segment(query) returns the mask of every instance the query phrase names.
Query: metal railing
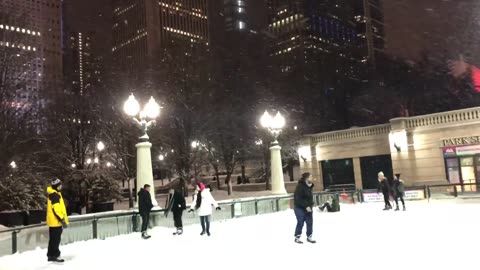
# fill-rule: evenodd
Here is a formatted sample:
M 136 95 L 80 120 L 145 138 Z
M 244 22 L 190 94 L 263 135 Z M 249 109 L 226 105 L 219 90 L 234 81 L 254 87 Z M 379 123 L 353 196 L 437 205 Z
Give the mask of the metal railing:
M 125 210 L 75 216 L 69 217 L 70 221 L 69 229 L 64 230 L 62 237 L 62 245 L 82 241 L 100 239 L 137 232 L 141 223 L 141 219 L 137 211 L 131 210 Z M 293 195 L 285 195 L 281 196 L 270 196 L 258 198 L 248 198 L 218 202 L 222 209 L 213 213 L 212 218 L 217 221 L 249 216 L 261 215 L 283 211 L 293 208 Z M 44 223 L 35 225 L 15 227 L 0 231 L 0 257 L 6 255 L 33 250 L 38 247 L 45 249 L 48 245 L 48 228 Z M 480 197 L 480 193 L 465 191 L 467 186 L 480 192 L 480 187 L 475 184 L 447 184 L 443 185 L 434 185 L 419 187 L 408 187 L 407 190 L 424 190 L 425 199 L 451 198 L 474 195 Z M 336 194 L 340 193 L 342 203 L 350 203 L 364 202 L 364 194 L 376 192 L 376 190 L 359 190 L 340 192 L 326 192 L 314 193 L 314 201 L 316 206 L 321 205 L 332 198 Z M 165 209 L 154 209 L 151 214 L 150 227 L 161 227 L 174 228 L 172 213 L 165 217 Z M 195 213 L 184 212 L 183 219 L 184 226 L 200 223 Z
M 138 231 L 141 223 L 141 219 L 137 211 L 131 210 L 115 211 L 103 213 L 74 216 L 69 217 L 70 221 L 69 228 L 64 230 L 62 237 L 62 245 L 83 241 L 95 239 L 104 239 L 111 237 L 133 233 Z M 284 195 L 282 196 L 271 196 L 258 198 L 254 198 L 231 200 L 218 202 L 222 209 L 218 211 L 213 212 L 212 219 L 217 221 L 248 216 L 267 214 L 287 210 L 293 208 L 293 195 Z M 9 228 L 0 232 L 0 256 L 33 250 L 37 248 L 46 248 L 48 245 L 48 228 L 43 222 L 42 224 Z M 163 227 L 173 228 L 173 218 L 171 213 L 165 218 L 165 209 L 155 209 L 151 211 L 150 227 L 154 227 L 158 226 Z M 195 213 L 184 212 L 183 219 L 184 226 L 200 223 Z M 323 193 L 314 193 L 314 200 L 317 205 L 323 204 L 325 201 L 330 200 L 332 193 Z

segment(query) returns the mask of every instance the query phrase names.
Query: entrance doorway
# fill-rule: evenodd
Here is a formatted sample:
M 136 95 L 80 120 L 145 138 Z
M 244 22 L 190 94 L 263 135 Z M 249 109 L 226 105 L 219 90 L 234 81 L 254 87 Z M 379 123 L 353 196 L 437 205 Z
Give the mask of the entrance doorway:
M 459 184 L 461 188 L 460 192 L 475 192 L 479 190 L 478 186 L 480 182 L 480 155 L 473 156 L 451 157 L 445 159 L 448 181 L 449 179 L 450 184 Z

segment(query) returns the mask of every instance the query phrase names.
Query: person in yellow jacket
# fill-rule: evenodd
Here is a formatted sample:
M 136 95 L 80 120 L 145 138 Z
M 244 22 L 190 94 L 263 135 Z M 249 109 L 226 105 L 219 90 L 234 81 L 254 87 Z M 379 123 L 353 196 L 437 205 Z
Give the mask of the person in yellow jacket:
M 63 198 L 61 193 L 62 183 L 60 179 L 55 178 L 55 179 L 51 181 L 51 186 L 47 187 L 48 198 L 47 203 L 47 214 L 46 221 L 49 228 L 49 240 L 47 256 L 49 262 L 64 262 L 64 260 L 59 258 L 61 254 L 59 248 L 61 240 L 61 236 L 64 228 L 68 226 L 69 222 L 65 205 Z

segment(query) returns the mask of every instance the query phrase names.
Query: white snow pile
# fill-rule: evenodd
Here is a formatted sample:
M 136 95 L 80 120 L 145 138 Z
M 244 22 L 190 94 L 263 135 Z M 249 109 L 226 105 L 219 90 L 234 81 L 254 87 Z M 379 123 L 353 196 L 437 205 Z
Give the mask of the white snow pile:
M 296 223 L 292 210 L 273 214 L 239 218 L 223 222 L 213 222 L 211 228 L 212 236 L 200 236 L 200 224 L 186 227 L 182 236 L 172 236 L 173 229 L 157 228 L 150 231 L 152 238 L 148 240 L 142 240 L 139 233 L 111 238 L 104 240 L 95 240 L 76 243 L 61 247 L 62 256 L 67 261 L 63 264 L 47 263 L 46 250 L 39 249 L 10 256 L 0 257 L 0 270 L 21 270 L 66 269 L 70 270 L 99 269 L 203 269 L 213 270 L 228 269 L 365 269 L 373 270 L 436 269 L 478 269 L 476 244 L 480 241 L 480 234 L 475 232 L 480 204 L 474 201 L 452 202 L 407 202 L 407 212 L 382 211 L 383 205 L 379 203 L 350 205 L 342 205 L 342 211 L 338 213 L 314 212 L 314 234 L 317 244 L 306 243 L 302 245 L 293 242 L 293 236 Z

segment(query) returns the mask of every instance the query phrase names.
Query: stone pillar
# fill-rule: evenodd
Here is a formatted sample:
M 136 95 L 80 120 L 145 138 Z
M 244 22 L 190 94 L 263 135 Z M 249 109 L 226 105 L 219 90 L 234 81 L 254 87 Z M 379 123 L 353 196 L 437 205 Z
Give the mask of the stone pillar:
M 353 165 L 354 173 L 355 185 L 356 189 L 362 189 L 363 187 L 362 176 L 361 167 L 360 158 L 356 157 L 357 158 L 353 158 Z
M 136 143 L 137 153 L 137 170 L 136 174 L 137 180 L 137 192 L 147 184 L 151 186 L 150 193 L 152 198 L 152 202 L 154 206 L 159 206 L 155 198 L 155 190 L 153 178 L 152 162 L 151 155 L 151 148 L 152 144 L 149 142 L 142 142 L 137 144 Z M 138 203 L 138 197 L 137 200 Z
M 281 148 L 278 144 L 274 144 L 274 145 L 270 147 L 271 155 L 271 175 L 272 193 L 275 194 L 287 194 L 287 192 L 285 188 L 284 178 L 282 166 L 281 152 Z

